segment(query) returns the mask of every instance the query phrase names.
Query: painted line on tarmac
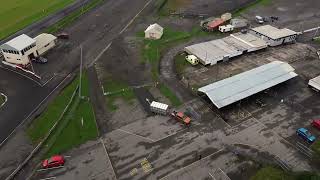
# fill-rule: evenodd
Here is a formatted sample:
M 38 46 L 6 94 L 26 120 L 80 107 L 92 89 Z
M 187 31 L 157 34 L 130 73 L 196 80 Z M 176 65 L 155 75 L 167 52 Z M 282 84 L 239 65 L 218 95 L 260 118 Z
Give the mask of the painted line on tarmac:
M 224 150 L 224 148 L 221 149 L 205 157 L 190 164 L 186 166 L 176 170 L 170 173 L 164 177 L 159 180 L 161 180 L 165 179 L 174 174 L 184 169 L 189 167 L 194 164 L 198 162 L 203 161 L 203 160 L 208 158 Z
M 89 66 L 92 66 L 95 62 L 99 60 L 104 53 L 111 47 L 112 43 L 111 41 L 98 55 L 90 64 Z
M 132 133 L 121 129 L 116 129 L 118 130 L 131 135 L 144 139 L 149 140 L 147 141 L 155 142 L 155 140 L 145 137 Z
M 208 173 L 212 178 L 212 179 L 216 180 L 216 179 L 210 172 Z
M 37 172 L 39 172 L 51 170 L 56 169 L 64 168 L 64 166 L 60 166 L 56 167 L 48 168 L 42 169 L 38 169 Z
M 38 179 L 41 180 L 45 180 L 56 179 L 56 177 L 46 177 L 48 178 Z
M 149 0 L 140 11 L 136 14 L 124 28 L 120 31 L 119 35 L 121 35 L 134 21 L 141 13 L 152 1 L 153 0 Z
M 71 77 L 71 74 L 68 74 L 52 91 L 35 107 L 33 111 L 31 111 L 27 117 L 16 127 L 15 128 L 0 144 L 0 150 L 3 145 L 12 135 L 22 124 L 24 124 L 25 121 L 30 118 L 31 115 L 36 112 L 41 105 L 48 99 L 51 95 L 52 94 L 65 82 L 65 80 Z
M 224 176 L 230 180 L 231 180 L 229 176 L 219 167 L 218 169 L 222 172 Z
M 0 108 L 4 106 L 6 103 L 8 99 L 8 98 L 5 94 L 1 93 L 0 92 L 0 96 L 2 96 L 6 99 L 4 101 L 0 106 Z
M 52 79 L 56 77 L 56 76 L 55 72 L 54 75 L 42 85 L 40 86 L 42 87 L 46 86 Z
M 117 180 L 117 177 L 113 166 L 111 162 L 111 160 L 109 156 L 108 152 L 104 143 L 102 139 L 103 138 L 99 138 L 101 143 L 103 147 L 108 160 L 111 166 L 115 179 Z
M 8 68 L 0 66 L 2 68 L 10 71 L 25 77 L 30 80 L 34 82 L 40 86 L 42 87 L 42 84 L 35 80 L 23 74 Z
M 189 129 L 193 127 L 201 125 L 200 123 L 198 124 L 197 124 L 191 127 L 187 127 L 183 129 L 179 130 L 176 132 L 168 135 L 162 138 L 158 139 L 153 142 L 156 142 L 161 141 L 175 135 L 179 133 Z

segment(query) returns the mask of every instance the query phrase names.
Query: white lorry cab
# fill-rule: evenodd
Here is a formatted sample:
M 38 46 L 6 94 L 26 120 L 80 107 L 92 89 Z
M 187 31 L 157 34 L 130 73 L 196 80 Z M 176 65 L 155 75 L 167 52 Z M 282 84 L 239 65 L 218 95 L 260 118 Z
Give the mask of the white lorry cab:
M 166 104 L 154 101 L 152 101 L 151 105 L 150 103 L 150 108 L 151 112 L 158 114 L 165 115 L 167 115 L 169 106 Z

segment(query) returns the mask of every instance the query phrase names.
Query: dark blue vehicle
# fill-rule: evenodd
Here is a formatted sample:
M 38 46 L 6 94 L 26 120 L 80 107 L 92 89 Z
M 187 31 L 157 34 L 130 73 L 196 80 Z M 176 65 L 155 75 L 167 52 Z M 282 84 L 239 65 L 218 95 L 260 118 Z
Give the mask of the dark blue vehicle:
M 299 128 L 296 132 L 298 136 L 299 136 L 306 140 L 307 142 L 312 143 L 314 142 L 316 138 L 310 133 L 309 132 L 307 129 L 303 128 Z

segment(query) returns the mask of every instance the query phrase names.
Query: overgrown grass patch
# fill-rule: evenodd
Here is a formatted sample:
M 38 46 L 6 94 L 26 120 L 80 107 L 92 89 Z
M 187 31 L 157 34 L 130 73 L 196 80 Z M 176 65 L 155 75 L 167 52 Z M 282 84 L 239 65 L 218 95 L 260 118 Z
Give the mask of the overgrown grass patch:
M 267 6 L 271 4 L 273 0 L 257 0 L 249 4 L 248 5 L 238 9 L 232 13 L 233 15 L 233 17 L 239 16 L 243 13 L 247 12 L 250 9 L 254 8 L 258 6 Z
M 50 129 L 59 118 L 61 113 L 62 113 L 71 97 L 74 91 L 78 84 L 78 80 L 75 80 L 63 90 L 60 93 L 47 107 L 40 115 L 40 116 L 35 119 L 32 123 L 27 130 L 27 133 L 31 139 L 33 143 L 37 143 L 41 141 L 45 136 Z
M 31 24 L 61 9 L 75 1 L 73 0 L 53 0 L 55 1 L 49 0 L 0 0 L 0 39 L 4 38 Z
M 193 1 L 191 0 L 160 0 L 156 3 L 158 3 L 158 14 L 161 16 L 166 16 L 170 15 L 171 12 L 174 12 L 179 11 L 180 8 L 189 4 Z
M 105 0 L 91 0 L 88 4 L 77 10 L 73 12 L 69 15 L 65 17 L 55 24 L 46 29 L 45 32 L 50 33 L 54 33 L 71 24 L 80 17 L 84 14 L 89 11 L 93 8 L 97 6 L 99 4 L 103 2 Z
M 316 157 L 320 159 L 320 141 L 319 140 L 317 141 L 311 146 L 312 150 L 316 153 Z
M 163 95 L 170 100 L 170 101 L 174 107 L 180 106 L 182 104 L 178 97 L 166 86 L 163 84 L 159 84 L 159 89 L 162 95 Z
M 182 74 L 183 74 L 185 69 L 189 66 L 191 66 L 191 64 L 187 61 L 186 60 L 186 54 L 182 53 L 177 55 L 176 55 L 174 59 L 175 67 L 177 74 L 181 75 Z
M 108 76 L 104 82 L 103 88 L 104 86 L 105 93 L 107 93 L 106 97 L 106 101 L 108 109 L 112 111 L 114 111 L 118 109 L 118 108 L 115 103 L 115 100 L 119 98 L 123 99 L 126 102 L 130 104 L 133 99 L 135 99 L 135 95 L 132 88 L 130 88 L 128 84 L 122 81 L 112 78 L 112 76 Z
M 262 168 L 255 174 L 255 175 L 250 178 L 250 180 L 319 180 L 320 178 L 319 174 L 316 172 L 286 172 L 281 169 L 278 167 L 267 166 Z

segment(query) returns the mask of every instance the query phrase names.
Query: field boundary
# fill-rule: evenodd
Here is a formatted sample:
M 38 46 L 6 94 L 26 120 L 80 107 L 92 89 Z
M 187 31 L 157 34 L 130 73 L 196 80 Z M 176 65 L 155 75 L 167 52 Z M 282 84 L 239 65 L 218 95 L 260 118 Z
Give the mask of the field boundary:
M 59 118 L 56 122 L 51 128 L 45 137 L 41 142 L 39 142 L 35 149 L 31 152 L 25 160 L 4 180 L 10 180 L 14 178 L 17 174 L 31 159 L 39 150 L 42 146 L 49 138 L 56 128 L 63 118 L 65 114 L 69 109 L 69 107 L 72 103 L 74 100 L 76 95 L 79 88 L 79 86 L 77 86 L 74 91 L 68 103 L 61 114 Z

